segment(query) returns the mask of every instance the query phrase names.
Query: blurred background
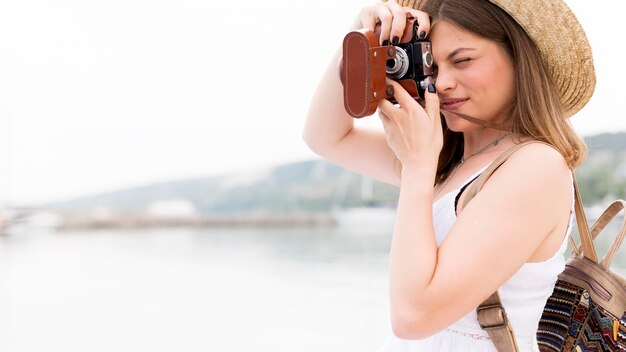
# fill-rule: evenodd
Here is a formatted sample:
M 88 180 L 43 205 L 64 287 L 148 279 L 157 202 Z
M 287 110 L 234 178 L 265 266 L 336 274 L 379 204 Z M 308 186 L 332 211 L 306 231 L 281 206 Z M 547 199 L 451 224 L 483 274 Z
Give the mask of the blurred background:
M 361 8 L 373 1 L 240 1 L 235 4 L 194 0 L 26 1 L 0 1 L 0 335 L 0 351 L 317 351 L 322 350 L 375 351 L 388 333 L 387 261 L 398 189 L 334 166 L 314 155 L 300 139 L 306 112 L 319 77 Z M 590 157 L 576 173 L 591 222 L 612 199 L 626 198 L 626 116 L 619 104 L 626 76 L 623 67 L 625 29 L 616 25 L 626 11 L 626 3 L 567 0 L 586 30 L 594 52 L 598 84 L 592 101 L 570 121 L 590 146 Z M 618 229 L 614 222 L 598 240 L 601 255 L 613 240 Z M 622 247 L 612 267 L 626 275 L 626 255 Z M 382 129 L 376 116 L 355 121 L 358 126 Z

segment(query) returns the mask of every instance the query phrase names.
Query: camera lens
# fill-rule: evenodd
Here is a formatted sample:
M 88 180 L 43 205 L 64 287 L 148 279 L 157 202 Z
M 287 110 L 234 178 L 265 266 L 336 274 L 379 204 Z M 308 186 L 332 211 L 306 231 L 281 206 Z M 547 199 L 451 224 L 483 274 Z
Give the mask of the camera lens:
M 431 67 L 433 63 L 433 59 L 432 55 L 430 51 L 426 51 L 423 55 L 423 62 L 426 67 Z
M 386 65 L 386 72 L 390 77 L 394 79 L 398 79 L 404 77 L 408 71 L 409 65 L 409 58 L 405 50 L 399 47 L 396 47 L 396 58 L 387 60 Z

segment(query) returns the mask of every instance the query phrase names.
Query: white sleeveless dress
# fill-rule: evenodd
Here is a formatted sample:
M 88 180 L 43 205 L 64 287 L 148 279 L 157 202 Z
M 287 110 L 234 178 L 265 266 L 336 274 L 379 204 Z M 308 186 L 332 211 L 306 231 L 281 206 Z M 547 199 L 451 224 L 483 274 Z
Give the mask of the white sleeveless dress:
M 565 263 L 564 253 L 567 247 L 567 239 L 571 231 L 573 215 L 574 200 L 573 179 L 572 182 L 572 203 L 567 230 L 560 248 L 550 259 L 542 262 L 525 263 L 514 275 L 499 288 L 500 297 L 514 332 L 520 352 L 539 351 L 536 340 L 536 333 L 541 315 L 545 304 L 548 298 L 552 293 L 558 276 L 564 269 Z M 498 352 L 488 334 L 479 325 L 475 308 L 447 328 L 429 337 L 418 340 L 406 340 L 398 338 L 390 332 L 387 340 L 378 352 Z M 437 244 L 440 246 L 456 219 L 455 206 L 455 199 L 464 186 L 470 182 L 483 171 L 486 167 L 468 179 L 458 188 L 448 193 L 433 203 L 434 226 Z

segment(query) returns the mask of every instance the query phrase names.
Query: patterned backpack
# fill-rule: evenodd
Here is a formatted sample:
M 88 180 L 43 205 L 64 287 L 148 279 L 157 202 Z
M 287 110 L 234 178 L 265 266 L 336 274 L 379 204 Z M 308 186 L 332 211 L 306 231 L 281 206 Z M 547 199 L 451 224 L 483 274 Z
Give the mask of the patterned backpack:
M 618 199 L 609 206 L 590 229 L 589 229 L 576 182 L 574 178 L 576 219 L 582 244 L 577 245 L 570 234 L 569 239 L 572 249 L 572 253 L 565 266 L 565 270 L 559 275 L 552 294 L 548 299 L 543 311 L 536 336 L 540 352 L 626 351 L 626 279 L 611 271 L 609 267 L 626 234 L 626 215 L 622 221 L 621 227 L 615 240 L 602 260 L 598 261 L 593 241 L 609 222 L 623 209 L 626 214 L 626 202 Z M 518 352 L 518 346 L 497 291 L 476 308 L 480 326 L 487 331 L 499 352 Z M 537 141 L 529 141 L 512 147 L 490 165 L 468 189 L 464 205 L 479 191 L 489 176 L 516 150 L 529 143 L 537 143 Z

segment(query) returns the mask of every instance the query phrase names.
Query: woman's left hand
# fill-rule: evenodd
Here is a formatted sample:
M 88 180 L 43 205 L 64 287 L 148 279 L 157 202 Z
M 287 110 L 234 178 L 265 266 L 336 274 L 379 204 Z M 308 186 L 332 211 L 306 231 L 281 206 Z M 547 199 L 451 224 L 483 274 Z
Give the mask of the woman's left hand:
M 425 106 L 420 105 L 400 84 L 387 78 L 387 85 L 393 85 L 395 98 L 399 105 L 398 107 L 385 99 L 380 100 L 378 107 L 380 116 L 384 127 L 388 144 L 402 164 L 403 169 L 413 167 L 421 168 L 432 167 L 436 170 L 440 153 L 443 145 L 443 136 L 440 113 L 440 103 L 434 85 L 430 85 L 425 94 Z

